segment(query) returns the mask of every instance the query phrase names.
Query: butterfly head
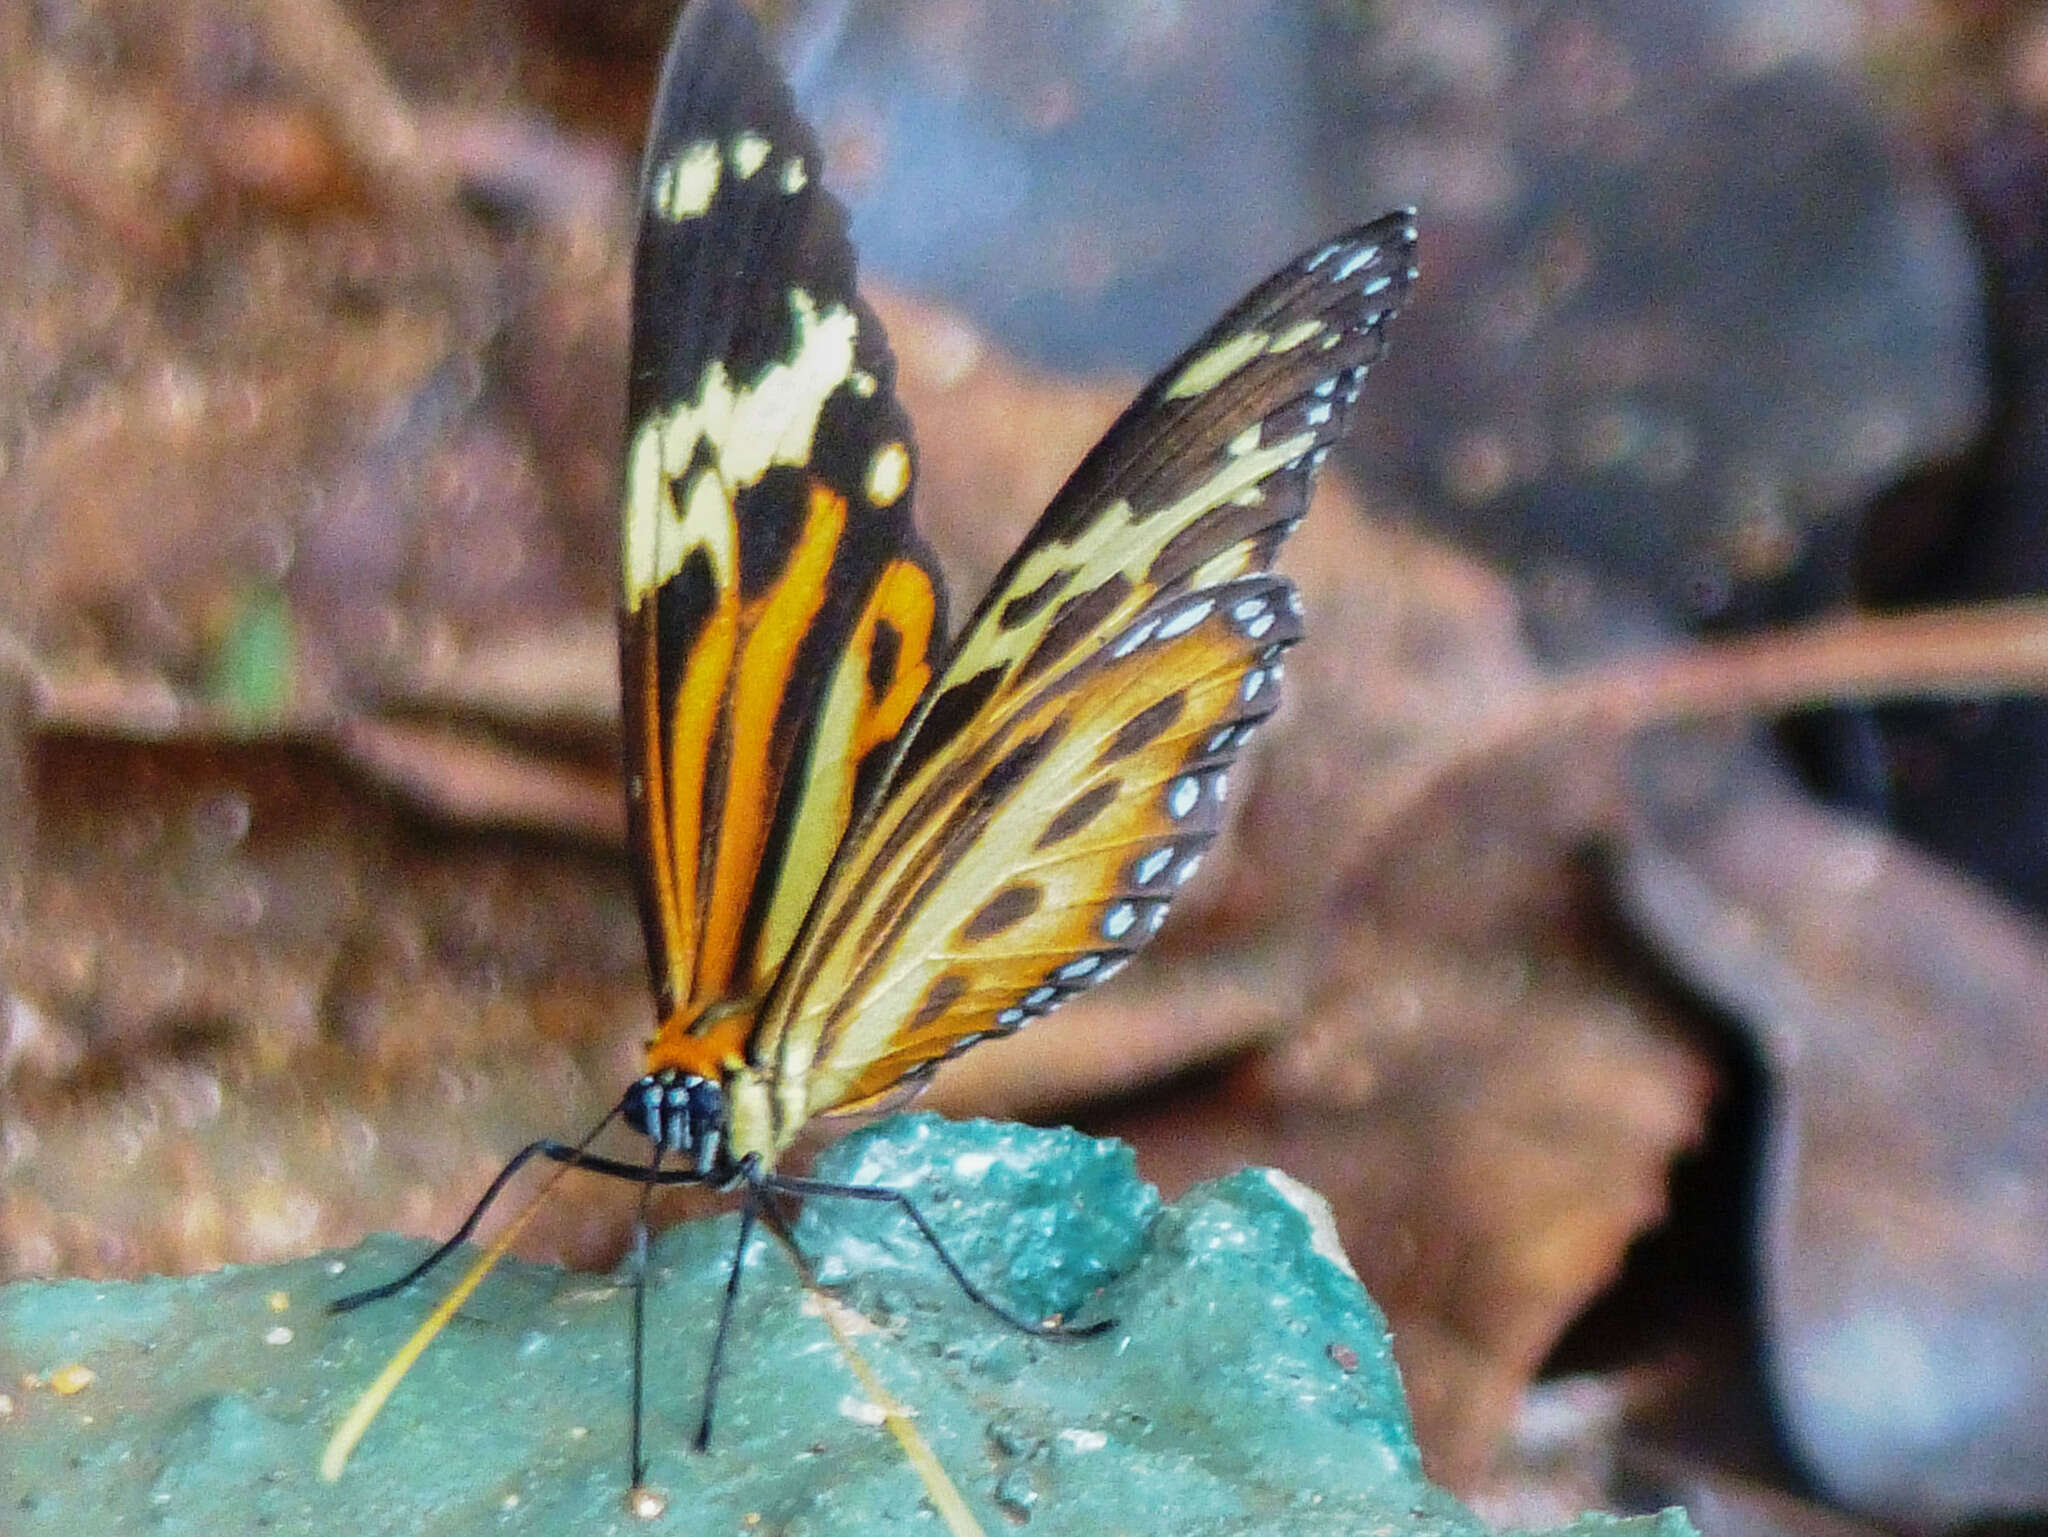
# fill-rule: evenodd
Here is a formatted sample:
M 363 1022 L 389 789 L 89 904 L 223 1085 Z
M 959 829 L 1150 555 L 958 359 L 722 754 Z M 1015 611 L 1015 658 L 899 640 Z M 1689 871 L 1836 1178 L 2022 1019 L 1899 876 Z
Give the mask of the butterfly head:
M 632 1085 L 621 1103 L 621 1116 L 627 1125 L 657 1143 L 664 1153 L 679 1156 L 702 1176 L 715 1180 L 731 1165 L 727 1140 L 728 1110 L 722 1081 L 670 1067 L 645 1074 Z
M 687 1006 L 667 1014 L 648 1045 L 642 1076 L 628 1089 L 619 1106 L 623 1122 L 656 1143 L 664 1156 L 677 1156 L 712 1183 L 723 1184 L 750 1153 L 761 1160 L 765 1151 L 754 1129 L 758 1117 L 748 1113 L 758 1098 L 757 1077 L 747 1066 L 745 1048 L 753 1026 L 756 1001 L 728 999 L 705 1006 Z

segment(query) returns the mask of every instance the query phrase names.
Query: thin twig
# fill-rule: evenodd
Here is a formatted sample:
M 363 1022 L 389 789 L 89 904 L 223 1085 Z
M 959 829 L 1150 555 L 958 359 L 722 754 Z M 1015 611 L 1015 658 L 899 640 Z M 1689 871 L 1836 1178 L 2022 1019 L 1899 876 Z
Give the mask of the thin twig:
M 1353 835 L 1360 842 L 1372 842 L 1445 783 L 1507 755 L 1530 752 L 1589 730 L 1625 737 L 1658 726 L 1856 703 L 2048 693 L 2048 600 L 2027 599 L 1890 616 L 1833 617 L 1725 641 L 1692 643 L 1670 651 L 1590 666 L 1523 690 L 1499 707 L 1431 737 L 1387 770 L 1369 796 L 1370 810 Z

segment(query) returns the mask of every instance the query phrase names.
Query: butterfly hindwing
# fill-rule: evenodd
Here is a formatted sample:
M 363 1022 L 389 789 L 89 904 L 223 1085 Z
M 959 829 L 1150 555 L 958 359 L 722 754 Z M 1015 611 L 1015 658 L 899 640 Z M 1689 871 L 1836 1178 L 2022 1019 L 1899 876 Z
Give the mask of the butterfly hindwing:
M 1365 370 L 1384 350 L 1384 327 L 1413 280 L 1413 217 L 1394 214 L 1330 243 L 1275 274 L 1151 384 L 1083 463 L 996 580 L 907 728 L 876 804 L 856 821 L 760 1013 L 751 1057 L 773 1086 L 779 1134 L 813 1114 L 857 1106 L 976 1039 L 1013 1029 L 1111 973 L 1154 932 L 1185 863 L 1213 834 L 1229 763 L 1277 695 L 1277 652 L 1298 634 L 1291 586 L 1268 572 L 1277 548 L 1305 512 L 1316 469 L 1341 432 Z
M 1281 652 L 1300 636 L 1292 583 L 1263 573 L 1160 603 L 1142 612 L 1118 639 L 1037 692 L 1030 706 L 936 786 L 933 827 L 887 891 L 889 945 L 871 953 L 920 958 L 913 966 L 881 964 L 855 979 L 860 1010 L 833 1011 L 827 1052 L 809 1070 L 817 1110 L 857 1108 L 988 1035 L 1007 1034 L 1112 976 L 1158 931 L 1171 902 L 1223 825 L 1231 765 L 1277 701 Z
M 945 622 L 937 568 L 909 522 L 914 452 L 908 421 L 893 395 L 894 364 L 879 322 L 858 297 L 844 211 L 819 185 L 819 147 L 796 111 L 753 21 L 736 5 L 693 5 L 680 23 L 664 69 L 640 185 L 641 222 L 634 277 L 621 631 L 630 848 L 663 1020 L 720 999 L 758 994 L 788 947 L 854 812 L 886 767 L 891 743 L 925 690 Z

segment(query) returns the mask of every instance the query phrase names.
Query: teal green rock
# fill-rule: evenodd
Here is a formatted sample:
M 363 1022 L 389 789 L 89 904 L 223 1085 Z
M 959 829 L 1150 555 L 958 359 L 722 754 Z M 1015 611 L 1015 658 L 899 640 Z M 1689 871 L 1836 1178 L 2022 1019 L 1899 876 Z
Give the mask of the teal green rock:
M 316 1467 L 326 1436 L 447 1283 L 334 1318 L 325 1300 L 403 1270 L 424 1246 L 391 1237 L 291 1264 L 133 1283 L 22 1283 L 0 1290 L 0 1367 L 13 1409 L 0 1420 L 0 1531 L 17 1534 L 629 1532 L 831 1534 L 945 1530 L 922 1484 L 853 1377 L 784 1251 L 764 1237 L 751 1250 L 712 1451 L 690 1452 L 710 1331 L 738 1227 L 732 1217 L 671 1229 L 653 1247 L 648 1372 L 650 1484 L 667 1495 L 667 1514 L 647 1522 L 625 1511 L 629 1292 L 616 1280 L 508 1262 L 487 1280 L 399 1389 L 338 1483 L 323 1483 Z M 1116 1321 L 1095 1338 L 1051 1342 L 1019 1335 L 968 1302 L 892 1208 L 814 1199 L 797 1230 L 818 1271 L 856 1311 L 856 1346 L 901 1403 L 987 1532 L 1218 1534 L 1483 1534 L 1481 1522 L 1423 1479 L 1381 1316 L 1344 1265 L 1318 1198 L 1282 1174 L 1245 1170 L 1163 1208 L 1124 1147 L 1068 1133 L 910 1115 L 852 1134 L 818 1161 L 817 1177 L 909 1189 L 969 1272 L 1024 1312 Z M 1673 1512 L 1632 1522 L 1590 1516 L 1571 1531 L 1631 1537 L 1686 1537 L 1691 1527 Z M 81 1365 L 93 1380 L 68 1395 L 47 1384 Z

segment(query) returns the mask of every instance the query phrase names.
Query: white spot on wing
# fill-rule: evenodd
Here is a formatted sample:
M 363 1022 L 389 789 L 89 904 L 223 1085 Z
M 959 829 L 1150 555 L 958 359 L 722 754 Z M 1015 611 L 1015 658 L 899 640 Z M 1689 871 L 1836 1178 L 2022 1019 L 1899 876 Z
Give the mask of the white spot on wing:
M 808 174 L 801 158 L 793 156 L 782 166 L 781 177 L 781 186 L 784 193 L 792 196 L 802 191 L 808 182 Z
M 1155 619 L 1143 623 L 1126 634 L 1112 649 L 1112 656 L 1118 659 L 1126 658 L 1148 642 L 1159 628 L 1159 622 Z
M 1136 924 L 1138 914 L 1134 903 L 1126 901 L 1120 903 L 1105 917 L 1102 927 L 1104 937 L 1113 941 L 1120 939 Z
M 1215 608 L 1214 600 L 1203 600 L 1185 608 L 1162 623 L 1158 631 L 1158 639 L 1169 640 L 1187 633 L 1198 626 Z
M 744 130 L 733 138 L 730 151 L 730 164 L 741 180 L 750 179 L 766 160 L 771 150 L 770 141 L 754 130 Z
M 1174 847 L 1170 845 L 1152 851 L 1136 862 L 1132 872 L 1135 883 L 1140 886 L 1146 886 L 1155 881 L 1172 861 L 1175 855 Z
M 806 289 L 789 291 L 793 341 L 789 352 L 747 385 L 735 384 L 721 359 L 707 365 L 694 397 L 640 423 L 630 446 L 622 544 L 625 597 L 630 612 L 679 569 L 691 549 L 710 545 L 719 556 L 722 580 L 736 536 L 731 527 L 730 494 L 758 483 L 771 466 L 807 464 L 824 403 L 850 373 L 858 324 L 853 313 L 838 303 L 821 308 Z M 698 457 L 699 446 L 708 448 L 723 494 L 723 526 L 693 527 L 694 518 L 715 511 L 692 495 L 689 507 L 678 507 L 670 488 Z
M 720 161 L 717 146 L 708 139 L 691 143 L 657 167 L 650 184 L 650 201 L 655 212 L 674 223 L 702 215 L 709 207 L 716 193 L 720 175 Z
M 870 459 L 865 479 L 865 491 L 870 504 L 885 508 L 895 503 L 909 487 L 911 475 L 909 452 L 901 441 L 890 441 L 878 449 Z
M 1193 777 L 1185 776 L 1174 782 L 1169 791 L 1167 804 L 1170 815 L 1176 820 L 1184 818 L 1194 810 L 1200 800 L 1200 785 Z
M 1379 254 L 1381 248 L 1377 245 L 1369 245 L 1353 253 L 1332 275 L 1332 282 L 1343 282 L 1373 261 Z

